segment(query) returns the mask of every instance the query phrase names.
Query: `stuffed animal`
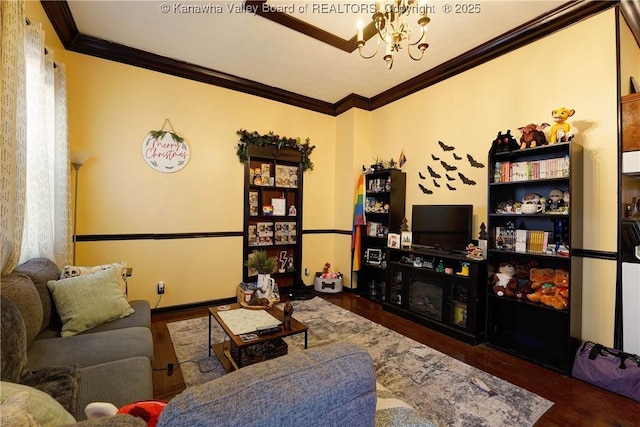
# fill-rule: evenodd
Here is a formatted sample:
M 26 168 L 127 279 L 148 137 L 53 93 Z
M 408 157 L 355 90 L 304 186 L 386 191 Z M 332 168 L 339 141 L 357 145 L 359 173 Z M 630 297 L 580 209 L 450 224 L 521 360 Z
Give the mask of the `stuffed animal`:
M 498 153 L 510 152 L 519 149 L 520 146 L 514 136 L 511 135 L 510 130 L 507 130 L 506 134 L 504 134 L 500 131 L 492 143 L 492 146 L 489 153 L 491 157 L 493 154 Z
M 548 123 L 542 123 L 541 125 L 531 124 L 517 128 L 521 132 L 520 145 L 520 149 L 529 148 L 548 144 L 546 138 L 543 132 L 544 129 L 550 126 Z
M 558 268 L 554 271 L 553 282 L 555 286 L 564 288 L 568 288 L 569 286 L 569 273 L 567 270 Z
M 331 264 L 328 262 L 326 262 L 323 268 L 322 274 L 321 277 L 324 278 L 330 279 L 334 279 L 339 277 L 338 274 L 330 270 Z
M 513 297 L 517 289 L 517 280 L 515 277 L 515 270 L 514 266 L 508 263 L 501 263 L 498 269 L 498 273 L 493 276 L 493 290 L 496 295 L 500 296 Z
M 158 400 L 150 400 L 146 401 L 140 401 L 122 407 L 118 410 L 117 414 L 129 414 L 142 419 L 146 422 L 148 427 L 155 427 L 161 413 L 167 404 L 167 402 Z
M 550 268 L 530 268 L 530 274 L 531 288 L 533 292 L 526 295 L 528 300 L 534 302 L 540 302 L 543 296 L 552 294 L 553 280 L 554 270 Z
M 556 109 L 552 111 L 552 116 L 555 123 L 551 128 L 550 138 L 549 143 L 553 144 L 557 142 L 566 142 L 572 139 L 573 135 L 570 131 L 570 125 L 566 121 L 569 117 L 574 116 L 575 110 L 562 107 L 563 108 Z
M 517 289 L 515 295 L 516 299 L 525 299 L 527 294 L 532 292 L 530 285 L 530 269 L 527 265 L 518 263 L 515 267 L 515 276 L 517 280 Z
M 569 304 L 569 274 L 568 270 L 558 268 L 554 271 L 553 282 L 555 287 L 555 291 L 553 299 L 549 300 L 547 304 L 559 310 L 564 310 L 568 308 Z

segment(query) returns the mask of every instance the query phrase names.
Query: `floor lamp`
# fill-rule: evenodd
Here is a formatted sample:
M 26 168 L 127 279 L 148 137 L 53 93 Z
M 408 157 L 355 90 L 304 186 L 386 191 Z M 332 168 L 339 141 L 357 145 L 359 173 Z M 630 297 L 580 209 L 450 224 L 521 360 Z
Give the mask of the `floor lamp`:
M 75 266 L 76 256 L 76 230 L 77 222 L 78 200 L 78 184 L 79 170 L 88 159 L 89 159 L 90 155 L 88 152 L 82 151 L 71 151 L 70 156 L 71 164 L 75 170 L 75 185 L 74 194 L 73 217 L 73 263 Z

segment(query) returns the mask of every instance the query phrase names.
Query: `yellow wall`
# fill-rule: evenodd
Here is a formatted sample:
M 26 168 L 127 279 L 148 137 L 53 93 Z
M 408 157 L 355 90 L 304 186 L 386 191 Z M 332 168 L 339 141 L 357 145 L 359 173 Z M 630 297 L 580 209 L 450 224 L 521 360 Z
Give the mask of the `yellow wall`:
M 575 140 L 585 146 L 585 225 L 584 248 L 599 251 L 616 251 L 617 205 L 617 128 L 615 10 L 609 10 L 525 47 L 372 112 L 353 109 L 336 118 L 236 92 L 70 52 L 66 52 L 69 98 L 71 148 L 88 150 L 93 156 L 80 171 L 78 235 L 242 231 L 243 169 L 234 152 L 239 128 L 310 138 L 317 147 L 312 156 L 316 169 L 304 175 L 303 230 L 350 230 L 355 183 L 362 164 L 369 164 L 373 156 L 395 160 L 403 148 L 407 156 L 407 217 L 413 204 L 468 203 L 475 205 L 474 229 L 487 220 L 486 169 L 464 167 L 463 173 L 478 183 L 474 186 L 457 185 L 456 192 L 433 188 L 434 195 L 424 195 L 418 187 L 418 170 L 424 174 L 433 154 L 447 160 L 437 141 L 455 146 L 458 154 L 470 154 L 485 165 L 490 144 L 498 131 L 509 129 L 518 137 L 517 128 L 530 122 L 551 121 L 551 109 L 564 106 L 577 109 L 570 123 L 578 133 Z M 126 260 L 134 269 L 129 297 L 156 301 L 155 283 L 164 279 L 168 289 L 159 306 L 172 306 L 233 296 L 242 271 L 241 237 L 201 239 L 120 241 L 78 243 L 77 264 L 92 264 Z M 616 262 L 585 259 L 583 338 L 612 344 Z M 191 146 L 191 160 L 185 169 L 173 174 L 162 174 L 146 166 L 140 154 L 142 140 L 150 129 L 159 129 L 167 118 Z M 303 236 L 303 266 L 317 272 L 327 260 L 339 271 L 350 271 L 350 235 L 329 232 Z
M 333 211 L 335 121 L 332 117 L 216 87 L 70 52 L 67 56 L 70 126 L 70 140 L 74 148 L 89 151 L 92 156 L 80 171 L 77 233 L 81 235 L 102 234 L 173 233 L 242 231 L 244 169 L 235 152 L 238 129 L 257 130 L 262 133 L 273 131 L 281 135 L 308 137 L 316 147 L 311 160 L 319 166 L 304 175 L 303 229 L 333 229 Z M 241 237 L 228 238 L 78 243 L 77 264 L 92 264 L 125 258 L 134 269 L 129 297 L 155 300 L 155 285 L 159 279 L 166 282 L 166 292 L 160 306 L 170 306 L 233 296 L 242 272 Z M 148 131 L 162 128 L 165 119 L 169 119 L 175 131 L 184 137 L 190 146 L 191 156 L 187 167 L 175 173 L 167 174 L 158 172 L 146 165 L 141 156 L 141 144 Z M 317 271 L 325 261 L 325 254 L 314 255 L 311 251 L 303 259 L 303 265 Z M 333 243 L 322 234 L 311 238 L 321 247 L 328 246 L 331 257 Z
M 615 252 L 617 248 L 617 180 L 618 176 L 615 11 L 609 10 L 557 33 L 372 112 L 372 153 L 385 159 L 396 156 L 403 147 L 409 159 L 404 169 L 407 173 L 407 217 L 413 204 L 474 204 L 474 229 L 479 232 L 479 224 L 487 219 L 487 169 L 472 168 L 464 159 L 456 163 L 450 153 L 444 153 L 437 141 L 454 146 L 457 155 L 471 154 L 473 158 L 486 164 L 488 151 L 498 131 L 510 130 L 519 139 L 518 128 L 529 123 L 552 122 L 551 110 L 564 106 L 575 109 L 576 113 L 569 122 L 577 132 L 575 141 L 585 147 L 584 172 L 584 249 Z M 614 320 L 616 262 L 584 259 L 583 303 L 585 307 L 582 328 L 584 338 L 612 344 Z M 440 173 L 443 168 L 431 159 L 431 154 L 460 167 L 464 175 L 478 182 L 474 187 L 455 181 L 456 191 L 434 187 L 432 180 L 419 180 L 418 172 L 428 176 L 426 166 L 430 165 Z M 418 187 L 419 182 L 435 192 L 426 196 Z M 557 54 L 559 46 L 567 55 Z

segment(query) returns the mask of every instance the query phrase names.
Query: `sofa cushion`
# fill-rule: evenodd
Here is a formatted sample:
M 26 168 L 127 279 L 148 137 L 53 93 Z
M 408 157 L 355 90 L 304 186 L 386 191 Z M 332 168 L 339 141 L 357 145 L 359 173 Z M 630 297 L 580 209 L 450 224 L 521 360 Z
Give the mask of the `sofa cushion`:
M 350 343 L 341 342 L 315 347 L 245 367 L 220 378 L 187 389 L 171 400 L 161 414 L 157 427 L 229 426 L 233 425 L 276 426 L 315 426 L 324 425 L 331 426 L 370 427 L 374 425 L 376 397 L 375 392 L 375 372 L 372 358 L 363 348 Z M 283 407 L 288 409 L 284 412 L 277 409 Z
M 148 427 L 148 424 L 141 418 L 126 414 L 118 414 L 118 415 L 107 417 L 81 421 L 71 426 L 64 426 L 67 427 Z
M 127 264 L 123 260 L 122 262 L 92 266 L 77 266 L 67 265 L 63 267 L 60 276 L 61 279 L 80 276 L 81 275 L 91 274 L 110 268 L 115 268 L 117 273 L 118 283 L 122 291 L 126 296 L 127 290 L 127 277 L 126 272 Z
M 42 257 L 30 259 L 16 268 L 13 272 L 28 275 L 33 282 L 40 296 L 43 316 L 42 322 L 41 331 L 52 326 L 60 326 L 60 321 L 55 309 L 54 303 L 47 286 L 48 281 L 58 279 L 60 275 L 60 269 L 52 260 Z
M 30 400 L 30 396 L 28 392 L 19 392 L 4 400 L 0 405 L 0 425 L 4 427 L 41 427 L 41 425 L 28 411 L 28 404 Z
M 117 274 L 115 268 L 110 268 L 95 273 L 48 282 L 48 286 L 53 296 L 57 310 L 63 323 L 61 335 L 65 337 L 71 336 L 111 320 L 123 317 L 133 313 L 133 309 L 129 304 L 120 289 L 117 280 Z
M 0 349 L 1 357 L 0 361 L 1 367 L 0 379 L 17 383 L 25 368 L 27 361 L 27 350 L 26 331 L 22 317 L 19 311 L 11 301 L 0 294 L 0 320 L 1 340 Z
M 143 327 L 131 327 L 123 329 L 87 334 L 81 334 L 63 338 L 56 338 L 36 340 L 28 348 L 27 369 L 36 370 L 51 366 L 77 365 L 81 368 L 136 356 L 143 356 L 153 361 L 153 341 L 150 329 Z
M 28 411 L 43 427 L 52 426 L 60 426 L 65 424 L 76 423 L 74 417 L 49 395 L 34 388 L 23 385 L 2 381 L 0 384 L 0 400 L 4 402 L 8 398 L 20 392 L 27 392 L 29 395 Z
M 18 273 L 12 273 L 1 278 L 1 283 L 0 287 L 2 295 L 10 300 L 21 313 L 25 325 L 26 331 L 27 343 L 31 343 L 42 328 L 43 315 L 41 299 L 35 286 L 31 279 L 26 275 Z
M 152 365 L 149 359 L 145 357 L 133 357 L 103 364 L 82 368 L 79 382 L 78 403 L 75 415 L 77 420 L 87 419 L 83 409 L 90 403 L 98 401 L 103 402 L 108 402 L 119 408 L 134 402 L 153 399 Z

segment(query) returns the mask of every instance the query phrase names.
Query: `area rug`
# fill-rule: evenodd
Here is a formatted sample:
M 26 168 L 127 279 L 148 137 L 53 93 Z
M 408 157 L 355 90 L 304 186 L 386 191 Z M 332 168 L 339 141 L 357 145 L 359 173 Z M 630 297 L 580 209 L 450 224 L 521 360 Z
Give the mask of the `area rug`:
M 426 418 L 441 426 L 531 426 L 554 404 L 537 395 L 426 346 L 320 298 L 316 297 L 310 300 L 294 301 L 294 317 L 309 327 L 308 346 L 312 347 L 339 341 L 356 343 L 364 347 L 374 359 L 377 381 L 399 398 L 413 406 Z M 202 317 L 167 324 L 185 382 L 188 387 L 225 375 L 224 371 L 215 355 L 209 359 L 207 345 L 208 317 Z M 285 339 L 289 347 L 289 352 L 302 351 L 304 347 L 304 334 L 299 334 Z M 221 342 L 226 337 L 214 319 L 212 333 L 212 342 Z M 478 379 L 489 387 L 493 393 L 488 393 L 476 385 L 471 379 Z

